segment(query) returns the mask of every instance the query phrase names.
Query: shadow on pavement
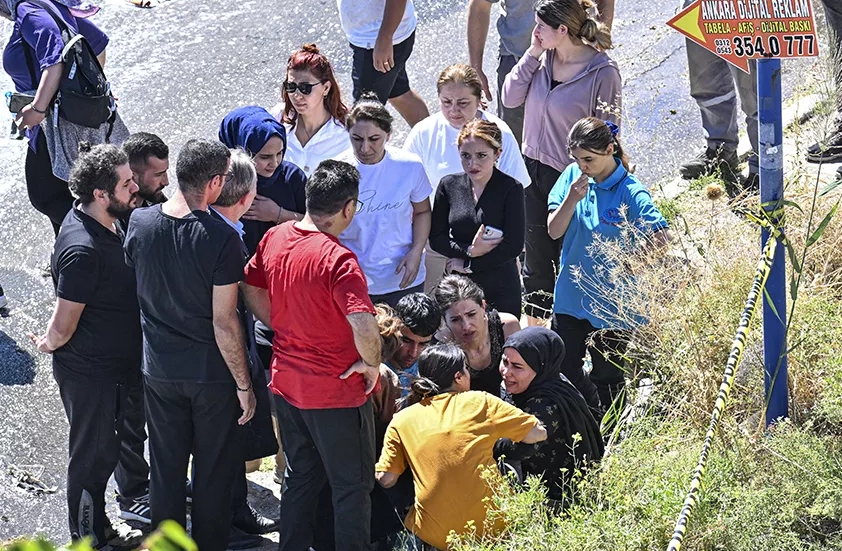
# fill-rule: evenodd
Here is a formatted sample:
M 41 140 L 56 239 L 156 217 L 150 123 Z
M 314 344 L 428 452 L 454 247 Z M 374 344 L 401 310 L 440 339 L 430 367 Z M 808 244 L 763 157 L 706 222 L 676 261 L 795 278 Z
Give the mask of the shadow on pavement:
M 16 341 L 11 338 L 4 332 L 0 331 L 0 364 L 0 385 L 5 386 L 28 385 L 34 382 L 36 372 L 35 367 L 35 360 L 30 354 L 19 347 Z

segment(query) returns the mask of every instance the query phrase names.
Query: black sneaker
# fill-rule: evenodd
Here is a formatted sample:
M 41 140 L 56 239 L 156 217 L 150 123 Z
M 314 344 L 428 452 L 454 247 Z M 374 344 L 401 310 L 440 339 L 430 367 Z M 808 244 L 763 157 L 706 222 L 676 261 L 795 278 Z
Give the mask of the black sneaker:
M 255 510 L 250 504 L 246 502 L 233 514 L 231 523 L 234 527 L 248 534 L 260 535 L 278 531 L 280 527 L 280 519 L 272 519 L 264 516 Z
M 125 520 L 133 520 L 147 524 L 151 524 L 151 517 L 149 501 L 149 496 L 145 495 L 135 499 L 129 498 L 119 500 L 119 506 L 120 510 L 119 517 Z
M 129 549 L 135 549 L 144 541 L 144 535 L 142 531 L 131 527 L 123 523 L 116 526 L 110 525 L 106 526 L 104 532 L 106 542 L 104 543 L 112 548 L 120 549 L 122 548 Z
M 744 181 L 742 186 L 746 193 L 753 195 L 759 195 L 760 191 L 760 180 L 759 173 L 755 172 L 750 172 Z
M 682 164 L 679 168 L 679 172 L 682 178 L 689 180 L 693 180 L 703 176 L 719 174 L 727 181 L 736 181 L 738 172 L 739 159 L 736 150 L 727 150 L 721 147 L 717 148 L 711 148 L 709 147 L 694 158 Z
M 842 129 L 839 129 L 829 136 L 825 141 L 813 144 L 807 148 L 807 158 L 808 162 L 821 163 L 837 162 L 842 160 Z

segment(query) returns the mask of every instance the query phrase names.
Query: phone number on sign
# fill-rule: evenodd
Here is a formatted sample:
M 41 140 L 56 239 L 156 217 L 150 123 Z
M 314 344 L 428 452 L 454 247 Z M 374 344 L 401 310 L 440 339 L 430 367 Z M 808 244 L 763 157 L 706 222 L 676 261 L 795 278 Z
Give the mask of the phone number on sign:
M 714 43 L 717 55 L 735 55 L 739 57 L 763 57 L 767 56 L 776 57 L 783 55 L 787 57 L 802 56 L 815 56 L 815 40 L 813 35 L 788 35 L 780 37 L 773 35 L 769 36 L 738 36 L 731 39 L 715 39 Z

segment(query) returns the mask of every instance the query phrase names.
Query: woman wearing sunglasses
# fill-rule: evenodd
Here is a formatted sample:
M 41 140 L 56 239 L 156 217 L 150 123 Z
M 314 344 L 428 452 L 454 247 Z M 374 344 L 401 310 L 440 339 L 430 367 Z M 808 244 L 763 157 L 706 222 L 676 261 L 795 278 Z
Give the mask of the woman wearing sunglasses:
M 305 44 L 302 48 L 292 54 L 288 61 L 285 79 L 282 86 L 282 102 L 272 110 L 277 119 L 285 125 L 288 135 L 286 160 L 298 166 L 309 177 L 321 161 L 335 158 L 349 148 L 348 136 L 343 125 L 348 110 L 341 99 L 341 93 L 331 64 L 314 44 Z
M 339 237 L 340 241 L 356 254 L 367 281 L 372 302 L 385 303 L 394 308 L 399 300 L 407 294 L 422 291 L 425 279 L 423 252 L 429 235 L 431 220 L 430 196 L 432 188 L 419 158 L 415 155 L 387 145 L 392 129 L 393 117 L 373 93 L 364 93 L 348 114 L 346 124 L 353 148 L 338 159 L 354 165 L 360 172 L 359 196 L 356 214 L 351 224 Z

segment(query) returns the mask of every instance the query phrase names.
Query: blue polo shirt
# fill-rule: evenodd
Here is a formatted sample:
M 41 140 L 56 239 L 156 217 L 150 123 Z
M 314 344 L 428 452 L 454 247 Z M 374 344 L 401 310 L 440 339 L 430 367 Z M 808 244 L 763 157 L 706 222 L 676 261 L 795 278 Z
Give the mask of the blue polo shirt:
M 606 180 L 598 184 L 591 178 L 587 194 L 576 206 L 573 217 L 563 238 L 558 276 L 555 287 L 553 311 L 557 314 L 564 314 L 589 321 L 596 328 L 624 328 L 626 324 L 610 313 L 617 310 L 610 304 L 593 305 L 594 297 L 605 297 L 605 290 L 614 286 L 609 279 L 610 266 L 590 249 L 596 234 L 601 234 L 604 238 L 619 239 L 625 222 L 632 223 L 639 231 L 654 232 L 666 228 L 668 224 L 656 207 L 647 189 L 616 160 L 617 168 Z M 549 195 L 548 206 L 550 212 L 557 210 L 567 195 L 571 186 L 582 174 L 577 164 L 573 162 L 560 176 Z

